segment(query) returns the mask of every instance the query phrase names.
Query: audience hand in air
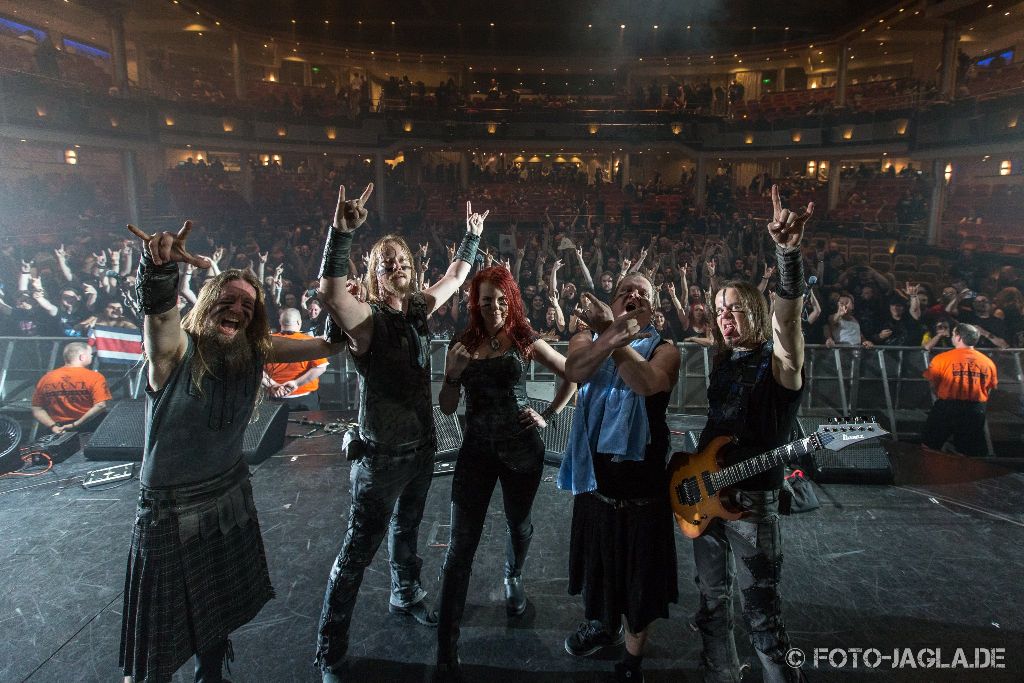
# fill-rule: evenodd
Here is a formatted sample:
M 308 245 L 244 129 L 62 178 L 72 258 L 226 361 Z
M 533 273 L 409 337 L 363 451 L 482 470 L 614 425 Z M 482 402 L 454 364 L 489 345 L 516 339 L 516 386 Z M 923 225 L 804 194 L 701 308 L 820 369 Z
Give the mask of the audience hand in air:
M 810 202 L 802 214 L 782 208 L 778 185 L 773 185 L 771 191 L 773 206 L 773 217 L 768 226 L 769 233 L 778 246 L 790 248 L 799 247 L 802 240 L 805 227 L 807 222 L 813 214 L 814 203 Z
M 333 229 L 339 230 L 343 232 L 353 232 L 364 223 L 368 215 L 368 210 L 364 208 L 372 193 L 375 185 L 371 182 L 366 187 L 361 195 L 356 199 L 346 201 L 346 193 L 344 185 L 339 185 L 338 201 L 332 225 Z
M 192 227 L 192 221 L 186 221 L 181 229 L 176 233 L 164 231 L 148 235 L 136 226 L 130 224 L 127 226 L 130 232 L 143 240 L 144 252 L 149 255 L 155 265 L 163 265 L 167 263 L 178 262 L 187 263 L 201 269 L 210 268 L 212 264 L 207 258 L 194 256 L 185 248 L 185 244 Z
M 483 230 L 485 220 L 489 214 L 489 209 L 482 214 L 473 213 L 471 206 L 471 201 L 467 201 L 466 206 L 467 215 L 466 222 L 466 226 L 467 232 L 476 235 L 481 235 Z

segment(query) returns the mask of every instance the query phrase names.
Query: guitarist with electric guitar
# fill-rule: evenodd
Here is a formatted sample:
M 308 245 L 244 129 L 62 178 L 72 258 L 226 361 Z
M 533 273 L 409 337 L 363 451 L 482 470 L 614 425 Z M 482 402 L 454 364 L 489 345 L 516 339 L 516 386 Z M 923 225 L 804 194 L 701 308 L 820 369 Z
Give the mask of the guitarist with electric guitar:
M 813 212 L 813 202 L 800 213 L 783 208 L 777 185 L 772 187 L 773 215 L 766 228 L 774 244 L 778 279 L 771 308 L 760 290 L 744 280 L 726 281 L 711 296 L 715 358 L 708 391 L 709 414 L 698 448 L 699 453 L 713 452 L 723 466 L 736 465 L 788 443 L 803 390 L 804 341 L 800 323 L 806 287 L 801 250 L 805 227 Z M 693 551 L 700 602 L 695 621 L 703 640 L 701 669 L 705 680 L 739 681 L 740 669 L 733 632 L 733 582 L 737 583 L 743 604 L 743 614 L 766 682 L 804 680 L 800 670 L 789 667 L 783 658 L 791 645 L 783 624 L 778 586 L 783 557 L 778 512 L 778 499 L 783 480 L 783 461 L 772 459 L 765 468 L 742 465 L 729 471 L 731 491 L 725 510 L 729 513 L 700 520 L 693 534 Z M 680 521 L 677 509 L 677 524 L 692 526 L 693 519 Z

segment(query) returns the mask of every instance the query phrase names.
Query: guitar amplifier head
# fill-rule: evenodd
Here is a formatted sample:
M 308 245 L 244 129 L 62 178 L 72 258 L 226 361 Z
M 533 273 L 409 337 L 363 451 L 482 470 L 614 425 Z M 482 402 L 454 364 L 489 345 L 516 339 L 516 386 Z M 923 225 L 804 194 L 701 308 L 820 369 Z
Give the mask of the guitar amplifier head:
M 813 465 L 811 473 L 815 481 L 821 483 L 880 484 L 891 484 L 893 480 L 893 470 L 889 456 L 883 447 L 877 444 L 868 444 L 863 446 L 852 446 L 840 451 L 823 450 L 812 453 L 811 457 Z

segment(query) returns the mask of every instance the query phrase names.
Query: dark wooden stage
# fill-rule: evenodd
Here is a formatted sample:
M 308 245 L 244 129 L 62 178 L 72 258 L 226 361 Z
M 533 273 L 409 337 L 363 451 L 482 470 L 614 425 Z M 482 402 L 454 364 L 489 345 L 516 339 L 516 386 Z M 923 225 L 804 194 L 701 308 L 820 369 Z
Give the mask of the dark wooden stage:
M 806 671 L 811 681 L 1024 681 L 1024 476 L 987 464 L 895 444 L 890 448 L 898 473 L 894 486 L 827 485 L 819 492 L 824 508 L 812 513 L 785 518 L 784 612 L 793 643 L 807 655 Z M 80 485 L 83 474 L 115 463 L 89 462 L 79 452 L 41 477 L 0 477 L 0 560 L 4 571 L 0 596 L 0 682 L 120 681 L 117 660 L 125 563 L 139 480 L 88 490 Z M 349 504 L 348 463 L 337 454 L 341 435 L 289 439 L 284 450 L 253 468 L 253 483 L 277 597 L 253 621 L 232 635 L 236 658 L 230 677 L 235 682 L 319 681 L 312 666 L 314 638 L 326 577 L 339 545 Z M 530 605 L 523 618 L 507 620 L 503 603 L 504 521 L 496 495 L 474 567 L 460 651 L 469 678 L 490 683 L 534 681 L 610 681 L 618 651 L 597 659 L 575 659 L 564 652 L 563 641 L 581 618 L 581 599 L 566 594 L 567 544 L 571 496 L 554 488 L 555 469 L 547 467 L 534 510 L 536 535 L 525 574 Z M 353 681 L 428 681 L 435 650 L 435 632 L 387 614 L 389 579 L 384 547 L 366 574 L 352 628 Z M 645 662 L 648 682 L 697 681 L 700 641 L 688 623 L 698 601 L 688 540 L 678 535 L 680 601 L 667 621 L 656 622 Z M 941 649 L 940 661 L 950 664 L 958 647 L 973 661 L 976 648 L 1002 648 L 1003 669 L 979 669 L 894 668 L 889 660 L 838 668 L 827 663 L 830 649 L 874 648 L 891 659 L 894 650 Z M 432 485 L 420 534 L 424 585 L 436 600 L 438 572 L 448 538 L 450 476 L 437 476 Z M 761 679 L 737 609 L 737 633 L 742 655 L 755 666 L 747 681 Z M 191 662 L 173 680 L 192 681 Z M 289 433 L 305 434 L 309 428 L 289 424 Z

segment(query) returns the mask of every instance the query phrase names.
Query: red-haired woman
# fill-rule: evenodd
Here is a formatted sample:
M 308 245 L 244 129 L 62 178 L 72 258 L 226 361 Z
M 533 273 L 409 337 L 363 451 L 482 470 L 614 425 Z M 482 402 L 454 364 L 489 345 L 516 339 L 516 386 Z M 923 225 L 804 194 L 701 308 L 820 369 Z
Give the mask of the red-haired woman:
M 525 612 L 526 602 L 521 573 L 533 531 L 530 514 L 542 474 L 544 447 L 538 432 L 550 416 L 559 412 L 573 395 L 576 385 L 564 379 L 565 358 L 537 336 L 525 316 L 521 294 L 509 270 L 499 266 L 480 270 L 471 282 L 468 328 L 451 344 L 446 360 L 445 380 L 438 399 L 441 411 L 452 415 L 458 406 L 462 387 L 466 389 L 466 433 L 456 464 L 452 487 L 451 540 L 444 563 L 439 620 L 438 674 L 443 678 L 462 680 L 456 649 L 472 564 L 496 481 L 500 480 L 508 529 L 505 574 L 506 609 L 510 617 Z M 529 361 L 536 360 L 562 379 L 550 407 L 540 414 L 527 406 L 525 386 Z

